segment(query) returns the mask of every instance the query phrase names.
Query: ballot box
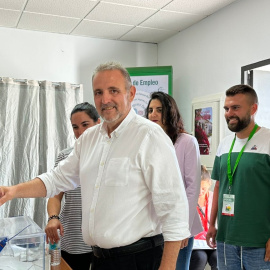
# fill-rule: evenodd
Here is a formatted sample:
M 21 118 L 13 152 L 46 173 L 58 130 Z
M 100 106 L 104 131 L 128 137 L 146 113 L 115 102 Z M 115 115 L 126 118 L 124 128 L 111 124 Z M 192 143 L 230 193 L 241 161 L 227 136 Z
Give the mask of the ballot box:
M 1 270 L 9 270 L 13 269 L 20 270 L 38 270 L 45 269 L 45 233 L 30 217 L 26 216 L 20 216 L 18 217 L 4 218 L 0 218 L 0 266 Z

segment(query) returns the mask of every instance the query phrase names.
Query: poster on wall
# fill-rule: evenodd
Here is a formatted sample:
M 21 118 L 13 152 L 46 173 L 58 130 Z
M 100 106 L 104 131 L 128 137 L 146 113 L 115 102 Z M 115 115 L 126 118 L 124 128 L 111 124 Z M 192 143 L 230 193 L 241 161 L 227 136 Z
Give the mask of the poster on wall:
M 145 116 L 145 110 L 148 104 L 150 97 L 151 93 L 157 91 L 161 91 L 167 93 L 171 95 L 172 93 L 172 66 L 161 66 L 159 67 L 147 67 L 127 68 L 128 71 L 131 77 L 132 84 L 136 87 L 136 94 L 134 99 L 132 103 L 132 106 L 138 115 Z
M 202 155 L 209 155 L 211 151 L 212 138 L 213 122 L 213 118 L 212 107 L 207 107 L 205 108 L 201 108 L 195 109 L 195 122 L 194 120 L 195 126 L 194 128 L 195 132 L 195 136 L 197 139 L 199 146 L 201 156 Z
M 219 134 L 220 130 L 219 125 L 219 101 L 215 100 L 211 101 L 195 99 L 197 100 L 192 102 L 192 110 L 193 110 L 192 114 L 193 124 L 192 122 L 193 129 L 193 133 L 197 140 L 199 145 L 200 155 L 201 159 L 201 163 L 209 169 L 213 167 L 215 157 L 219 141 Z

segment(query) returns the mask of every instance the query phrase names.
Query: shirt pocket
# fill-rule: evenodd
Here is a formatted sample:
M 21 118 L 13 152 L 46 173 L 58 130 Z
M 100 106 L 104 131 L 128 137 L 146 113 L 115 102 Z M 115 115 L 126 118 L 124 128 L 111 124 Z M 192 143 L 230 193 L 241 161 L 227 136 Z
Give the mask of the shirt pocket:
M 113 158 L 109 160 L 108 166 L 106 171 L 105 184 L 107 186 L 126 186 L 128 183 L 128 177 L 130 165 L 130 161 L 129 158 Z

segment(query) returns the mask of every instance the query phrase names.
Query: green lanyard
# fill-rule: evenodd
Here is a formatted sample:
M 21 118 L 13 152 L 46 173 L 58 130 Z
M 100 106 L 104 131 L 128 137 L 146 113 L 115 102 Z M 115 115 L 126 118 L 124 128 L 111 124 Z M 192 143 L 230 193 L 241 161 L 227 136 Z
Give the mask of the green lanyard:
M 227 173 L 229 180 L 229 193 L 231 190 L 231 188 L 233 180 L 233 176 L 239 163 L 241 157 L 248 142 L 253 136 L 255 133 L 257 129 L 258 125 L 256 123 L 253 129 L 250 134 L 246 143 L 242 148 L 238 155 L 237 159 L 234 166 L 233 172 L 232 174 L 231 167 L 231 153 L 233 149 L 236 139 L 236 134 L 235 136 L 231 146 L 230 150 L 228 154 L 227 165 Z

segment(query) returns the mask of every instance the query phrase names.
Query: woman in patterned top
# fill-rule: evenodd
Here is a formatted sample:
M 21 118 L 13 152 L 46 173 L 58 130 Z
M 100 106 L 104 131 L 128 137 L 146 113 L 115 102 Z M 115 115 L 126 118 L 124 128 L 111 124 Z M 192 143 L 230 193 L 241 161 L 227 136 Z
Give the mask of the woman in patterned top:
M 54 197 L 49 199 L 47 206 L 47 209 L 49 217 L 48 223 L 45 229 L 47 243 L 50 239 L 51 242 L 58 242 L 59 240 L 57 230 L 60 230 L 61 240 L 61 255 L 73 270 L 89 270 L 93 256 L 91 247 L 86 245 L 82 239 L 81 226 L 82 213 L 81 206 L 81 188 L 80 186 L 75 189 L 67 192 L 62 192 Z M 78 139 L 83 132 L 88 128 L 100 123 L 100 118 L 94 106 L 86 102 L 84 102 L 75 106 L 71 113 L 71 123 L 75 137 Z M 72 152 L 73 148 L 69 148 L 62 151 L 58 156 L 55 164 L 55 168 L 59 162 L 63 160 Z M 61 202 L 64 194 L 65 201 L 61 211 Z

